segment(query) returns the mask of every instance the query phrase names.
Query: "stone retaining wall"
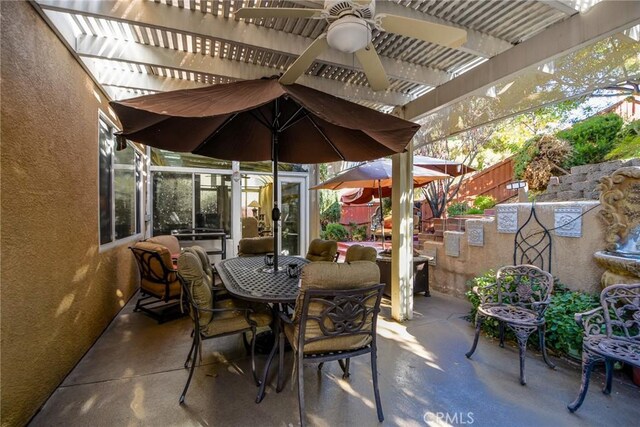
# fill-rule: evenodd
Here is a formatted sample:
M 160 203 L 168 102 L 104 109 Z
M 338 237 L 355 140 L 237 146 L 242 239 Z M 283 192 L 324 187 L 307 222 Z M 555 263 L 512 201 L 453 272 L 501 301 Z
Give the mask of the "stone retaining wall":
M 535 200 L 540 202 L 557 201 L 584 200 L 598 200 L 599 194 L 597 187 L 599 181 L 602 177 L 610 175 L 615 171 L 621 167 L 632 166 L 640 166 L 640 158 L 628 160 L 617 160 L 603 163 L 577 166 L 571 168 L 571 174 L 558 177 L 558 183 L 550 183 L 545 193 L 538 196 Z

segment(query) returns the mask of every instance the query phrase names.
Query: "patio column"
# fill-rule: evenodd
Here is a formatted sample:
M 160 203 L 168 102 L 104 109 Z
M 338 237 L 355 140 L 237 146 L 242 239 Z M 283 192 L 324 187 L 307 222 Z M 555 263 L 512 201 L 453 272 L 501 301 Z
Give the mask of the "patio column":
M 319 201 L 318 191 L 309 191 L 308 193 L 309 205 L 309 242 L 314 239 L 320 237 L 320 224 Z M 309 174 L 309 188 L 319 184 L 319 169 L 318 165 L 310 165 Z
M 413 179 L 412 175 L 413 159 L 413 140 L 407 147 L 407 152 L 392 156 L 392 244 L 391 285 L 392 317 L 398 321 L 411 320 L 413 313 Z

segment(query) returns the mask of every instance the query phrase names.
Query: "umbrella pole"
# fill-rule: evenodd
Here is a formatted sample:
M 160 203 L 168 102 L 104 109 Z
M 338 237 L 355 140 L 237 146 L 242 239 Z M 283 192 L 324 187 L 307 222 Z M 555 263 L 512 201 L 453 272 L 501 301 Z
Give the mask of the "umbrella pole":
M 385 240 L 384 227 L 383 206 L 381 187 L 381 184 L 379 179 L 378 181 L 378 191 L 380 207 L 380 224 L 381 228 L 382 244 L 382 249 L 385 250 Z
M 278 272 L 278 257 L 279 253 L 278 246 L 278 235 L 279 229 L 278 225 L 280 217 L 280 211 L 278 207 L 278 196 L 279 192 L 278 173 L 278 133 L 275 129 L 272 133 L 272 141 L 274 177 L 274 189 L 273 193 L 274 201 L 274 207 L 272 211 L 273 229 L 274 265 L 273 264 L 274 274 Z

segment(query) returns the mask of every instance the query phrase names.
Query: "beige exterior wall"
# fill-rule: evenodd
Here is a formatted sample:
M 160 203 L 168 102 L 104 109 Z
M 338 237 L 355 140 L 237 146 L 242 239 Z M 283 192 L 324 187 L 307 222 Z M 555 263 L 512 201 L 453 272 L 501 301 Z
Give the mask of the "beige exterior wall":
M 1 7 L 2 22 L 1 49 L 1 198 L 1 413 L 3 426 L 25 424 L 88 349 L 135 290 L 136 270 L 126 244 L 104 252 L 99 252 L 98 195 L 98 110 L 107 111 L 107 103 L 88 76 L 44 21 L 27 2 L 2 2 Z
M 445 292 L 463 298 L 467 288 L 467 281 L 491 269 L 496 269 L 501 266 L 513 264 L 514 239 L 516 234 L 498 233 L 496 220 L 492 219 L 484 222 L 484 247 L 469 246 L 467 234 L 462 234 L 460 240 L 460 255 L 456 257 L 446 255 L 444 243 L 425 242 L 424 247 L 428 252 L 436 251 L 436 265 L 430 267 L 430 284 L 433 289 Z M 582 237 L 578 238 L 557 236 L 552 230 L 552 260 L 551 273 L 571 289 L 582 290 L 595 293 L 600 291 L 600 278 L 603 271 L 594 261 L 593 254 L 604 248 L 604 228 L 598 213 L 601 209 L 597 207 L 582 216 Z M 536 203 L 536 213 L 542 224 L 549 229 L 554 228 L 554 208 L 565 206 L 582 206 L 583 213 L 600 203 L 592 201 L 578 202 Z M 518 226 L 522 226 L 529 216 L 531 204 L 527 203 L 510 205 L 518 207 Z

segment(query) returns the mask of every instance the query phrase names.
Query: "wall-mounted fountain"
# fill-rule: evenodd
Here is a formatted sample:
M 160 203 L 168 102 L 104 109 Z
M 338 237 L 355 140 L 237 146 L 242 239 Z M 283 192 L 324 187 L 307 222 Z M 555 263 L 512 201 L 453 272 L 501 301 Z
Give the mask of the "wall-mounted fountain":
M 601 214 L 606 224 L 606 244 L 605 251 L 599 251 L 594 254 L 597 263 L 606 270 L 602 275 L 601 283 L 603 287 L 613 284 L 640 282 L 640 167 L 623 167 L 614 172 L 611 176 L 602 178 L 599 188 L 600 192 L 600 201 L 603 208 Z

